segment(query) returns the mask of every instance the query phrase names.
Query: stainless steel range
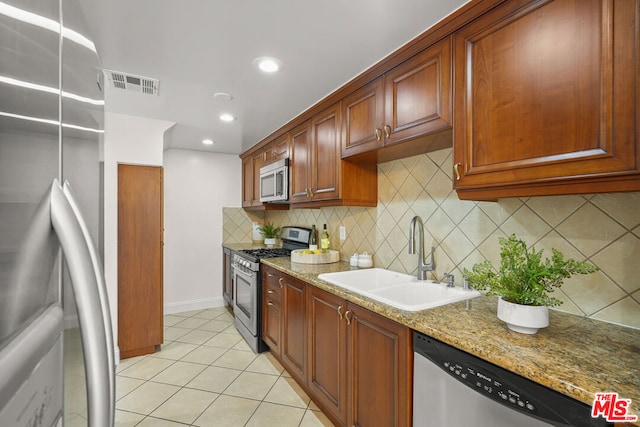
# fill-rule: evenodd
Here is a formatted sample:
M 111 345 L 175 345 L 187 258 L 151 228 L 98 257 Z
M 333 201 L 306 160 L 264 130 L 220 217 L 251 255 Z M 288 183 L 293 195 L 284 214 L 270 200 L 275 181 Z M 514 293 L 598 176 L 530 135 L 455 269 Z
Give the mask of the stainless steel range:
M 234 293 L 234 304 L 235 326 L 254 351 L 259 352 L 268 350 L 268 346 L 262 341 L 262 280 L 260 259 L 289 256 L 292 250 L 308 248 L 311 229 L 298 227 L 283 227 L 281 233 L 282 248 L 264 248 L 240 250 L 235 251 L 233 257 Z

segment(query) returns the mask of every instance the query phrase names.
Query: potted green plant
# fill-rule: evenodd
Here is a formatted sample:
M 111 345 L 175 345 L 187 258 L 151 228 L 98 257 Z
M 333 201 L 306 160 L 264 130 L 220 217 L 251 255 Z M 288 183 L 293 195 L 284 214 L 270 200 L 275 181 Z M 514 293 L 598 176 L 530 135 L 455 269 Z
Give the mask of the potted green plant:
M 510 329 L 523 333 L 534 334 L 540 328 L 548 326 L 548 307 L 558 306 L 563 302 L 550 294 L 562 285 L 563 281 L 575 274 L 589 274 L 597 271 L 598 267 L 588 263 L 565 258 L 560 251 L 552 248 L 552 256 L 543 260 L 542 256 L 543 250 L 536 251 L 535 247 L 529 248 L 523 240 L 513 234 L 508 238 L 499 237 L 501 264 L 497 273 L 490 261 L 486 260 L 473 266 L 472 271 L 464 270 L 463 275 L 469 284 L 489 296 L 499 296 L 497 317 L 506 322 Z
M 278 236 L 280 232 L 280 227 L 275 227 L 272 223 L 268 222 L 261 227 L 257 230 L 264 236 L 264 243 L 267 245 L 274 245 Z

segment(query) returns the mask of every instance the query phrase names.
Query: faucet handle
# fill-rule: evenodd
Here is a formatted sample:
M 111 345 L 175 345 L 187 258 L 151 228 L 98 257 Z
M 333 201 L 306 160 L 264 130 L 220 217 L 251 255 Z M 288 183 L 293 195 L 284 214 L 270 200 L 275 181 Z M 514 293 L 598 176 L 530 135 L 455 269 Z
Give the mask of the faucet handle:
M 455 278 L 453 274 L 449 273 L 445 273 L 444 279 L 445 279 L 447 288 L 448 287 L 454 287 L 455 285 Z

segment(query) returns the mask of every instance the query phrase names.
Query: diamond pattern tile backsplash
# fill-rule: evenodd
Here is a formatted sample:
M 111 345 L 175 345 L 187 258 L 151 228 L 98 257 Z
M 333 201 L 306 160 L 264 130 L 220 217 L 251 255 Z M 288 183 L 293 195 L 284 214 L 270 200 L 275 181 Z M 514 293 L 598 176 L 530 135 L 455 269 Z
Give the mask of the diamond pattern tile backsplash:
M 279 225 L 322 226 L 325 222 L 331 236 L 332 248 L 340 250 L 342 260 L 347 260 L 355 252 L 373 254 L 374 266 L 414 274 L 417 270 L 417 255 L 408 255 L 409 223 L 414 214 L 420 216 L 425 224 L 425 250 L 434 245 L 436 268 L 433 278 L 441 279 L 445 273 L 454 273 L 457 286 L 462 284 L 462 271 L 485 259 L 499 264 L 499 238 L 515 233 L 529 244 L 545 251 L 545 256 L 550 256 L 552 247 L 562 251 L 567 257 L 593 262 L 601 271 L 588 276 L 575 276 L 566 281 L 556 296 L 565 302 L 558 309 L 585 316 L 633 327 L 640 328 L 640 193 L 609 193 L 605 194 L 502 199 L 496 202 L 460 201 L 452 187 L 451 171 L 452 149 L 444 150 L 380 164 L 378 168 L 378 206 L 373 208 L 355 207 L 335 207 L 264 212 L 264 219 Z M 225 241 L 251 241 L 251 218 L 241 209 L 225 209 Z M 346 227 L 347 238 L 343 242 L 338 239 L 340 225 Z

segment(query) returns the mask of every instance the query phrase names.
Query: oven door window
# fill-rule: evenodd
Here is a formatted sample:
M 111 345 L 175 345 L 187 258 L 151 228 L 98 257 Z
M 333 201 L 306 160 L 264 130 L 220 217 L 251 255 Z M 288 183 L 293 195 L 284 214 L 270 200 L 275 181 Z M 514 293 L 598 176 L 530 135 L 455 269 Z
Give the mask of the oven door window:
M 254 306 L 257 295 L 257 290 L 251 279 L 247 278 L 244 274 L 237 272 L 235 275 L 235 285 L 236 289 L 235 300 L 235 307 L 241 311 L 245 318 L 249 320 L 250 323 L 254 324 Z M 251 329 L 253 325 L 244 325 Z
M 273 198 L 276 194 L 276 174 L 271 173 L 267 175 L 262 175 L 260 178 L 260 198 Z

